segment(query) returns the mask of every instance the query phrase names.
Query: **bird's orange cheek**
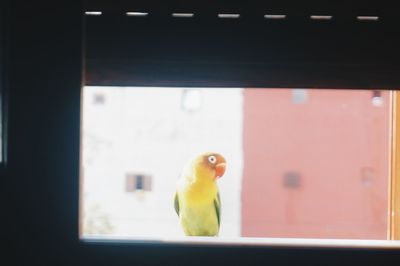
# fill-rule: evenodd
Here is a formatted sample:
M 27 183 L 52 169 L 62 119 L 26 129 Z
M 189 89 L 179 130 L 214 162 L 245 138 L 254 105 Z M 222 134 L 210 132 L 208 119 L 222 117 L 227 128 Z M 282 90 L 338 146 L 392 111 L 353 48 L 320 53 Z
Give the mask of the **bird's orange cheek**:
M 224 163 L 220 163 L 215 166 L 216 172 L 216 177 L 219 178 L 223 176 L 225 172 L 226 164 Z

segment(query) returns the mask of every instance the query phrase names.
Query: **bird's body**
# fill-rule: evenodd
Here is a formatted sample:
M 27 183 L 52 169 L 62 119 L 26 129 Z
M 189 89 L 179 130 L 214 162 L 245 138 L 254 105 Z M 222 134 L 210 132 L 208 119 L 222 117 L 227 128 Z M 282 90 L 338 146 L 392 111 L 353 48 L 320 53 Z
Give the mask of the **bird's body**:
M 177 190 L 175 196 L 175 209 L 179 217 L 180 223 L 186 236 L 217 236 L 220 228 L 220 218 L 221 206 L 218 188 L 216 183 L 216 179 L 222 176 L 225 170 L 225 160 L 221 155 L 213 153 L 206 153 L 197 157 L 186 166 L 178 183 Z

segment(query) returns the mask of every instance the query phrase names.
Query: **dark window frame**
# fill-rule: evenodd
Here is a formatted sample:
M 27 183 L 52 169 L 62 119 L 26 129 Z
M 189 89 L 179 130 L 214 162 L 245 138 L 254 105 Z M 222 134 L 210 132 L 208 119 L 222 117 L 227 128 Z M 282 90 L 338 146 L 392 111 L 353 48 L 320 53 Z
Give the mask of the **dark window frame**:
M 212 265 L 231 264 L 283 265 L 338 264 L 343 265 L 366 264 L 375 265 L 400 261 L 400 251 L 393 249 L 351 248 L 345 249 L 336 247 L 324 248 L 317 247 L 269 246 L 216 246 L 200 244 L 131 243 L 127 242 L 111 243 L 85 243 L 79 240 L 79 199 L 80 107 L 82 80 L 82 19 L 83 9 L 82 4 L 69 1 L 53 1 L 45 4 L 35 1 L 13 3 L 6 1 L 12 7 L 8 19 L 12 23 L 10 41 L 10 68 L 7 75 L 9 80 L 8 115 L 8 159 L 7 172 L 1 176 L 4 201 L 4 230 L 2 236 L 5 247 L 3 260 L 12 262 L 16 265 L 46 264 L 69 265 L 169 265 L 190 262 L 191 266 L 208 264 Z M 398 64 L 389 73 L 397 73 Z M 398 81 L 398 76 L 391 77 Z

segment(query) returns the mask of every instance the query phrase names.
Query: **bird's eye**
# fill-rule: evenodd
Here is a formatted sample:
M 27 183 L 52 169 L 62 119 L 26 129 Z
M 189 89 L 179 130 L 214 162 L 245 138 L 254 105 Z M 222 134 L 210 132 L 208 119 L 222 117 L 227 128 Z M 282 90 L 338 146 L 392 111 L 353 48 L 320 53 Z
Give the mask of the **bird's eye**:
M 210 163 L 215 164 L 217 160 L 215 156 L 209 156 L 208 159 Z

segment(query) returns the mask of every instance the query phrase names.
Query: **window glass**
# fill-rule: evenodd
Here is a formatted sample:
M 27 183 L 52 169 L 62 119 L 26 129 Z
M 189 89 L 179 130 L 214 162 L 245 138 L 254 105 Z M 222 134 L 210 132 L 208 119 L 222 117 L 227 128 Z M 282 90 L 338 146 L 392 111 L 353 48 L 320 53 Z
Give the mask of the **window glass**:
M 183 237 L 185 233 L 174 209 L 174 197 L 178 181 L 190 159 L 199 154 L 209 151 L 222 154 L 226 161 L 226 172 L 216 181 L 220 192 L 221 210 L 219 238 L 259 237 L 366 239 L 386 239 L 387 229 L 389 163 L 390 91 L 317 89 L 188 88 L 116 87 L 91 87 L 83 88 L 82 172 L 81 177 L 82 238 L 96 237 L 141 239 L 146 238 Z

